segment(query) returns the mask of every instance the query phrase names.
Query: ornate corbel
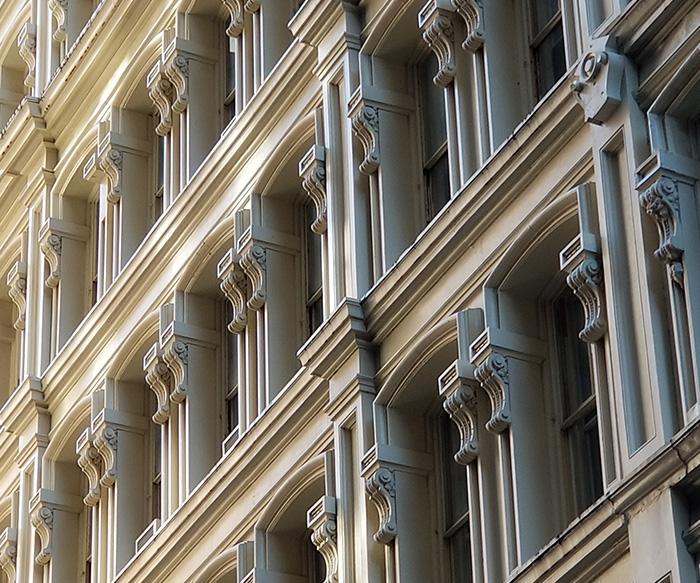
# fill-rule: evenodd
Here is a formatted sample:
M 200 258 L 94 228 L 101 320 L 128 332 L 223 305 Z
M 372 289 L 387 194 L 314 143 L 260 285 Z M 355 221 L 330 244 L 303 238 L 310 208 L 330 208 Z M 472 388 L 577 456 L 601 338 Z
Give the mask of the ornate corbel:
M 105 425 L 95 433 L 94 440 L 94 446 L 103 462 L 103 471 L 100 480 L 100 484 L 107 488 L 111 487 L 116 481 L 117 477 L 117 461 L 118 433 L 117 429 L 109 425 Z
M 241 268 L 237 261 L 234 260 L 234 253 L 231 248 L 218 264 L 217 269 L 217 274 L 220 280 L 220 288 L 233 307 L 233 316 L 231 322 L 228 323 L 228 330 L 232 333 L 240 333 L 244 331 L 247 323 L 247 313 L 248 281 L 244 272 Z
M 35 506 L 31 514 L 31 522 L 40 540 L 41 545 L 39 551 L 35 557 L 36 563 L 42 566 L 48 564 L 52 557 L 52 543 L 54 515 L 54 509 L 42 501 L 38 501 Z
M 96 505 L 100 499 L 101 495 L 101 488 L 100 479 L 102 474 L 101 467 L 101 457 L 98 451 L 92 443 L 89 427 L 81 434 L 76 442 L 76 452 L 78 455 L 78 465 L 86 476 L 88 481 L 88 491 L 82 502 L 91 507 Z
M 374 540 L 380 543 L 387 544 L 394 540 L 397 534 L 396 513 L 396 492 L 394 472 L 386 467 L 379 467 L 375 472 L 365 479 L 365 490 L 369 498 L 376 506 L 379 515 L 380 527 L 374 535 Z
M 185 57 L 181 55 L 176 55 L 167 67 L 165 73 L 173 88 L 172 101 L 172 109 L 177 113 L 183 113 L 187 108 L 189 101 L 189 60 Z
M 465 49 L 473 52 L 479 49 L 484 43 L 483 12 L 483 0 L 450 0 L 457 13 L 461 16 L 465 23 L 466 27 L 466 37 L 462 44 Z
M 167 135 L 172 128 L 171 100 L 173 91 L 173 87 L 171 83 L 161 71 L 161 66 L 159 62 L 149 73 L 147 79 L 147 87 L 149 91 L 149 97 L 159 112 L 160 117 L 160 121 L 154 130 L 158 135 L 163 136 Z
M 17 308 L 17 317 L 14 322 L 14 328 L 17 330 L 24 330 L 26 310 L 26 290 L 27 282 L 26 263 L 19 261 L 13 265 L 7 275 L 8 294 Z
M 100 168 L 108 178 L 110 183 L 110 187 L 106 197 L 108 202 L 113 204 L 117 204 L 121 197 L 121 188 L 123 164 L 123 156 L 122 152 L 112 147 L 110 147 L 100 160 Z
M 566 282 L 583 305 L 585 316 L 584 328 L 578 333 L 581 340 L 590 343 L 598 341 L 605 333 L 607 329 L 607 321 L 605 315 L 605 305 L 603 287 L 603 270 L 599 255 L 594 253 L 585 252 L 584 257 L 577 266 L 573 268 L 567 277 Z
M 33 89 L 35 81 L 36 59 L 36 25 L 31 22 L 27 22 L 22 28 L 17 39 L 17 44 L 20 56 L 27 65 L 27 74 L 24 80 L 25 87 Z
M 251 283 L 251 290 L 250 297 L 247 302 L 248 308 L 255 311 L 260 310 L 264 305 L 267 299 L 266 290 L 266 252 L 265 248 L 258 244 L 254 244 L 241 256 L 240 263 L 241 267 L 247 275 Z
M 327 227 L 326 184 L 325 148 L 321 146 L 315 145 L 304 155 L 299 164 L 299 175 L 302 179 L 302 186 L 314 203 L 316 210 L 316 218 L 311 226 L 311 230 L 319 235 L 324 233 Z
M 244 6 L 245 10 L 251 14 L 256 12 L 261 9 L 262 4 L 262 0 L 245 0 L 245 4 Z
M 17 542 L 17 530 L 8 526 L 0 535 L 0 566 L 6 574 L 8 583 L 14 583 L 16 576 Z
M 476 381 L 472 378 L 468 378 L 464 370 L 467 364 L 457 359 L 439 378 L 438 382 L 440 393 L 444 398 L 443 406 L 453 422 L 457 425 L 460 435 L 460 446 L 453 458 L 460 464 L 467 465 L 476 459 L 479 451 L 477 401 L 475 387 Z
M 171 373 L 168 367 L 161 357 L 157 344 L 154 344 L 152 348 L 145 354 L 143 366 L 146 373 L 145 378 L 146 382 L 154 393 L 157 401 L 157 409 L 152 418 L 155 423 L 159 424 L 163 424 L 168 420 L 170 412 L 169 401 L 170 386 L 172 381 Z
M 435 84 L 441 87 L 445 87 L 454 80 L 456 72 L 454 41 L 454 27 L 450 16 L 450 12 L 437 6 L 435 0 L 430 0 L 418 15 L 418 24 L 422 31 L 423 39 L 435 54 L 438 61 L 438 71 L 433 80 Z
M 498 352 L 491 352 L 481 364 L 475 369 L 475 376 L 489 396 L 491 407 L 491 417 L 486 424 L 486 428 L 493 432 L 500 433 L 507 429 L 510 424 L 510 407 L 508 361 L 506 357 Z
M 337 583 L 338 579 L 337 521 L 336 514 L 336 498 L 329 496 L 324 496 L 307 512 L 307 525 L 312 531 L 311 538 L 312 542 L 324 559 L 326 567 L 326 577 L 324 583 Z
M 167 347 L 163 347 L 162 352 L 162 357 L 163 361 L 169 369 L 173 383 L 173 389 L 170 395 L 170 399 L 176 403 L 180 403 L 184 401 L 188 392 L 188 384 L 187 380 L 188 376 L 188 345 L 182 341 L 174 338 Z
M 40 248 L 46 258 L 50 268 L 49 273 L 45 282 L 47 287 L 56 288 L 60 282 L 61 270 L 62 236 L 53 233 L 48 229 L 44 231 L 43 236 L 40 240 Z
M 226 34 L 230 37 L 237 37 L 244 31 L 244 11 L 243 0 L 222 0 L 223 4 L 229 13 L 230 19 L 230 23 L 226 30 Z
M 646 190 L 640 196 L 640 202 L 645 211 L 654 219 L 659 235 L 659 246 L 654 253 L 656 257 L 667 264 L 670 276 L 675 283 L 683 288 L 683 274 L 684 270 L 682 261 L 683 251 L 679 191 L 676 181 L 667 176 L 661 176 Z
M 584 111 L 586 121 L 598 124 L 605 123 L 622 100 L 622 93 L 624 70 L 625 66 L 623 57 L 616 52 L 614 39 L 608 36 L 594 39 L 589 51 L 581 57 L 571 87 L 575 98 Z
M 370 175 L 377 171 L 380 162 L 379 153 L 379 109 L 373 106 L 363 105 L 352 119 L 352 126 L 355 133 L 363 146 L 365 156 L 359 167 L 360 171 L 365 174 Z
M 60 43 L 66 40 L 67 34 L 65 26 L 67 18 L 68 4 L 68 0 L 49 0 L 48 5 L 49 8 L 57 22 L 57 26 L 53 36 L 54 40 Z

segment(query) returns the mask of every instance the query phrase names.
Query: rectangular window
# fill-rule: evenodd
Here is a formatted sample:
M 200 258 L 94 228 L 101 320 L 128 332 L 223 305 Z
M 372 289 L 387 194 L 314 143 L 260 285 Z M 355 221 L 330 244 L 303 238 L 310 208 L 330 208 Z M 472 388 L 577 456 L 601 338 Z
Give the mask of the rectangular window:
M 225 65 L 224 78 L 224 128 L 236 117 L 236 62 L 237 58 L 236 51 L 236 39 L 231 37 L 225 36 L 224 65 Z
M 224 395 L 225 423 L 224 431 L 227 437 L 239 429 L 239 397 L 238 374 L 238 336 L 228 331 L 227 324 L 233 320 L 233 308 L 229 301 L 224 300 L 224 317 L 222 330 L 225 337 L 222 344 L 225 348 L 224 352 L 225 366 L 225 386 L 226 390 Z
M 529 0 L 530 16 L 530 45 L 534 68 L 536 98 L 539 99 L 547 93 L 566 72 L 566 62 L 564 36 L 561 7 L 558 0 Z
M 310 201 L 304 205 L 304 234 L 306 241 L 306 289 L 307 333 L 309 337 L 323 322 L 323 302 L 322 245 L 321 236 L 311 230 L 311 226 L 316 218 L 316 211 L 314 203 Z

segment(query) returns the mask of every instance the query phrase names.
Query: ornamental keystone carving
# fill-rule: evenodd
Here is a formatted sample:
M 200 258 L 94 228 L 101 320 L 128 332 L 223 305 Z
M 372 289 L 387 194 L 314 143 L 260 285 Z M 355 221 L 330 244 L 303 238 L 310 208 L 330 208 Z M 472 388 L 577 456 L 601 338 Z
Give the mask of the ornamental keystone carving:
M 88 491 L 82 502 L 91 507 L 96 505 L 99 501 L 101 496 L 101 487 L 100 480 L 102 473 L 102 464 L 101 457 L 98 451 L 91 442 L 90 430 L 86 429 L 80 436 L 76 443 L 76 453 L 78 453 L 78 465 L 86 476 L 88 481 Z
M 659 246 L 654 253 L 656 257 L 667 264 L 670 277 L 677 284 L 683 288 L 683 274 L 684 270 L 682 261 L 683 251 L 679 192 L 677 182 L 666 176 L 662 176 L 640 195 L 640 202 L 645 211 L 653 218 L 656 224 L 659 236 Z
M 9 583 L 14 583 L 16 576 L 17 542 L 17 529 L 8 527 L 0 535 L 0 568 L 2 568 L 6 575 Z
M 385 467 L 381 467 L 365 480 L 365 490 L 369 498 L 375 505 L 379 514 L 380 526 L 374 536 L 375 541 L 385 544 L 389 544 L 397 535 L 396 512 L 395 508 L 396 502 L 395 476 L 393 471 Z
M 352 121 L 352 127 L 363 147 L 365 156 L 359 167 L 360 171 L 365 174 L 370 175 L 377 171 L 380 162 L 379 153 L 379 110 L 375 107 L 366 105 L 361 107 L 359 111 L 354 117 Z
M 571 86 L 575 98 L 584 110 L 586 121 L 598 124 L 603 124 L 622 101 L 622 84 L 624 73 L 624 58 L 615 51 L 613 38 L 608 36 L 600 38 L 594 40 L 589 51 L 581 57 Z
M 181 55 L 177 55 L 166 68 L 165 73 L 173 88 L 172 95 L 172 110 L 178 113 L 184 112 L 188 105 L 189 101 L 189 60 Z
M 188 392 L 187 374 L 188 358 L 188 346 L 180 340 L 175 340 L 170 343 L 168 347 L 163 349 L 162 356 L 163 361 L 169 369 L 173 383 L 173 389 L 170 395 L 170 399 L 176 403 L 180 403 L 184 401 Z
M 27 74 L 24 80 L 25 87 L 33 89 L 35 81 L 36 59 L 36 25 L 31 22 L 27 22 L 22 28 L 17 39 L 17 44 L 20 56 L 27 65 Z
M 49 0 L 48 6 L 57 22 L 57 26 L 52 38 L 58 42 L 63 42 L 67 37 L 65 26 L 67 18 L 68 4 L 68 0 Z
M 43 565 L 48 564 L 52 557 L 52 543 L 54 515 L 54 509 L 40 501 L 31 514 L 31 522 L 39 538 L 41 543 L 39 551 L 35 557 L 36 564 Z
M 454 7 L 457 13 L 461 16 L 465 23 L 466 27 L 466 37 L 462 44 L 465 49 L 473 52 L 479 49 L 484 43 L 483 14 L 483 0 L 451 0 L 451 3 Z
M 46 231 L 45 235 L 40 242 L 40 247 L 49 265 L 50 270 L 45 282 L 47 287 L 53 288 L 57 287 L 60 281 L 61 273 L 61 265 L 62 237 L 56 234 L 52 234 L 50 231 Z
M 222 0 L 223 4 L 229 13 L 230 19 L 230 23 L 225 33 L 230 37 L 237 37 L 244 31 L 244 11 L 243 0 Z
M 13 265 L 7 275 L 8 294 L 17 308 L 17 315 L 13 325 L 16 330 L 24 330 L 26 310 L 26 288 L 27 284 L 26 263 L 19 261 Z
M 218 276 L 220 279 L 220 288 L 233 307 L 233 316 L 231 322 L 228 323 L 228 330 L 232 333 L 240 334 L 244 331 L 247 323 L 248 279 L 238 263 L 233 258 L 233 250 L 229 250 L 217 267 Z
M 447 11 L 437 8 L 434 1 L 430 1 L 419 14 L 419 25 L 423 32 L 423 38 L 438 59 L 438 71 L 433 80 L 435 84 L 441 87 L 445 87 L 454 80 L 456 72 L 454 41 L 454 27 Z
M 121 197 L 121 188 L 123 164 L 123 156 L 121 151 L 110 147 L 102 157 L 99 164 L 100 168 L 108 178 L 110 183 L 110 187 L 106 197 L 108 202 L 113 204 L 117 204 Z
M 505 356 L 497 352 L 493 352 L 475 369 L 475 376 L 489 396 L 491 407 L 491 417 L 486 424 L 486 428 L 493 432 L 500 433 L 507 429 L 510 424 L 510 408 L 508 362 Z
M 255 311 L 260 310 L 264 305 L 266 301 L 266 252 L 265 248 L 254 243 L 241 257 L 240 262 L 241 267 L 247 275 L 251 284 L 250 297 L 247 302 L 248 308 Z
M 171 131 L 172 127 L 171 99 L 173 91 L 173 87 L 171 83 L 160 71 L 160 64 L 157 64 L 151 71 L 148 76 L 147 85 L 149 92 L 149 96 L 154 105 L 159 111 L 160 121 L 154 131 L 161 136 L 165 136 Z
M 460 360 L 453 363 L 438 379 L 440 393 L 445 396 L 443 407 L 458 428 L 460 436 L 460 445 L 458 451 L 454 454 L 454 458 L 459 464 L 467 465 L 477 458 L 479 451 L 477 401 L 475 389 L 476 380 L 468 379 L 460 372 Z
M 101 458 L 103 463 L 103 471 L 100 480 L 101 485 L 107 488 L 112 486 L 116 482 L 117 476 L 117 460 L 118 432 L 116 428 L 106 425 L 94 435 L 94 446 Z
M 155 423 L 159 424 L 163 424 L 168 420 L 170 412 L 170 404 L 169 395 L 172 378 L 170 370 L 166 364 L 162 359 L 156 343 L 144 357 L 145 380 L 156 396 L 157 405 L 157 409 L 152 418 Z
M 316 211 L 316 218 L 311 226 L 311 230 L 319 235 L 324 233 L 327 228 L 326 178 L 325 153 L 325 147 L 314 145 L 304 156 L 299 164 L 299 175 L 302 179 L 302 186 L 314 203 Z
M 603 272 L 601 260 L 597 253 L 585 252 L 581 262 L 571 270 L 566 280 L 569 286 L 583 305 L 585 316 L 584 328 L 579 332 L 580 339 L 588 343 L 596 342 L 603 337 L 607 329 L 607 322 L 605 314 L 605 304 L 603 286 Z
M 323 557 L 326 567 L 326 577 L 324 583 L 337 583 L 338 579 L 337 521 L 336 516 L 336 499 L 329 496 L 324 496 L 307 512 L 307 525 L 312 531 L 311 538 L 312 542 Z

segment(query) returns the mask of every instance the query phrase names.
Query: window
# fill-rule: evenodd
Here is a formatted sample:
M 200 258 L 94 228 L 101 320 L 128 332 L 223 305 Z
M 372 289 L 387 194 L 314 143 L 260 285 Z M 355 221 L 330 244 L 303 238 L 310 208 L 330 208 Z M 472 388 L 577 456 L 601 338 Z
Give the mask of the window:
M 224 348 L 225 370 L 225 387 L 224 404 L 225 420 L 224 435 L 228 436 L 239 430 L 239 401 L 238 362 L 238 335 L 228 331 L 227 326 L 234 318 L 232 305 L 229 301 L 223 300 L 224 312 L 224 319 L 222 328 L 224 337 L 222 344 Z
M 555 339 L 558 361 L 563 417 L 561 428 L 568 452 L 575 510 L 577 515 L 603 494 L 603 483 L 595 393 L 591 382 L 590 365 L 587 345 L 577 336 L 584 326 L 584 315 L 579 301 L 567 286 L 553 303 L 556 332 Z
M 236 117 L 236 64 L 237 60 L 236 49 L 236 39 L 226 36 L 224 38 L 224 102 L 224 128 Z M 230 20 L 228 26 L 230 26 Z
M 93 508 L 85 504 L 81 511 L 79 519 L 79 527 L 81 551 L 80 562 L 81 567 L 80 580 L 86 583 L 91 583 L 92 563 L 92 545 L 93 523 Z M 84 475 L 81 477 L 83 485 L 82 491 L 84 496 L 88 494 L 89 486 L 88 481 Z
M 564 34 L 561 9 L 559 5 L 559 0 L 529 0 L 530 28 L 529 42 L 533 61 L 535 81 L 535 92 L 538 100 L 548 92 L 566 71 L 566 64 Z
M 323 284 L 322 267 L 322 245 L 321 236 L 311 230 L 311 226 L 316 218 L 315 204 L 309 200 L 304 206 L 304 233 L 306 241 L 305 249 L 306 257 L 306 303 L 307 325 L 307 337 L 311 335 L 321 324 L 323 320 L 323 295 L 322 288 Z
M 149 422 L 148 440 L 149 438 L 148 461 L 149 466 L 148 474 L 149 478 L 148 515 L 148 520 L 151 521 L 161 518 L 162 476 L 162 426 Z M 156 398 L 152 391 L 148 391 L 149 412 L 157 410 Z
M 166 157 L 165 137 L 157 134 L 154 143 L 155 148 L 154 157 L 154 164 L 155 168 L 154 179 L 155 177 L 152 201 L 152 215 L 151 219 L 153 224 L 159 219 L 163 212 L 164 208 L 164 198 Z

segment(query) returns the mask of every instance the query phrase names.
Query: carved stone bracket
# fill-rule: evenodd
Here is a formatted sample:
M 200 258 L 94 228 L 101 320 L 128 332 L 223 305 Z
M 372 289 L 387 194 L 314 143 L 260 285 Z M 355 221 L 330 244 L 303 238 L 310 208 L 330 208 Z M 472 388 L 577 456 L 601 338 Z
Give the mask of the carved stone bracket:
M 172 110 L 177 113 L 181 113 L 185 111 L 189 102 L 189 60 L 185 57 L 181 55 L 176 55 L 165 69 L 165 73 L 173 88 L 172 97 Z
M 445 87 L 454 80 L 456 72 L 454 38 L 455 32 L 451 17 L 451 12 L 438 7 L 435 0 L 430 0 L 420 12 L 418 16 L 418 23 L 423 32 L 423 38 L 438 59 L 438 71 L 433 80 L 435 84 L 441 87 Z
M 17 44 L 21 58 L 23 59 L 27 66 L 27 74 L 24 80 L 24 86 L 30 89 L 34 87 L 36 66 L 36 25 L 31 22 L 27 22 L 22 28 L 17 39 Z
M 147 78 L 147 87 L 149 91 L 149 97 L 159 112 L 160 117 L 160 121 L 154 130 L 158 135 L 163 136 L 167 135 L 172 128 L 171 100 L 173 91 L 173 87 L 170 81 L 162 71 L 160 61 L 150 71 Z
M 220 280 L 220 288 L 233 307 L 233 316 L 231 322 L 228 323 L 228 330 L 232 333 L 239 333 L 244 332 L 247 320 L 248 279 L 238 263 L 234 258 L 234 252 L 231 248 L 220 261 L 217 267 L 217 274 Z
M 616 41 L 610 36 L 594 39 L 589 51 L 581 57 L 571 86 L 575 98 L 584 110 L 586 121 L 598 124 L 605 123 L 622 100 L 622 90 L 625 65 L 624 58 L 616 52 Z
M 105 487 L 110 487 L 116 482 L 117 476 L 117 460 L 118 432 L 116 428 L 109 425 L 104 425 L 95 433 L 94 440 L 94 446 L 101 458 L 103 463 L 103 472 L 100 480 L 100 484 Z
M 640 196 L 640 202 L 645 211 L 654 219 L 659 235 L 659 246 L 655 252 L 655 256 L 667 264 L 671 280 L 683 288 L 683 277 L 684 269 L 682 260 L 684 250 L 682 240 L 682 228 L 680 208 L 679 191 L 676 181 L 667 176 L 661 176 L 646 190 Z
M 603 274 L 602 263 L 598 254 L 586 252 L 582 260 L 567 276 L 567 283 L 582 303 L 585 314 L 585 321 L 584 328 L 578 333 L 581 340 L 590 343 L 595 342 L 604 336 L 607 329 L 607 322 L 605 314 L 605 304 L 603 288 Z
M 370 175 L 377 171 L 380 162 L 379 137 L 379 109 L 373 106 L 363 105 L 352 119 L 352 127 L 363 147 L 365 156 L 359 167 L 360 171 L 365 174 Z
M 51 231 L 47 230 L 44 237 L 40 241 L 40 247 L 49 265 L 50 271 L 45 282 L 48 287 L 53 288 L 57 287 L 60 281 L 61 273 L 62 238 L 60 235 L 51 233 Z
M 250 296 L 247 302 L 248 308 L 255 311 L 260 310 L 264 305 L 267 299 L 266 288 L 266 249 L 259 244 L 252 244 L 242 255 L 240 261 L 240 265 L 249 278 L 251 285 Z
M 14 322 L 14 328 L 17 330 L 24 330 L 26 310 L 26 290 L 27 282 L 26 263 L 19 261 L 13 265 L 7 275 L 8 294 L 17 308 L 17 317 Z
M 8 583 L 14 583 L 16 578 L 17 541 L 17 530 L 8 526 L 0 535 L 0 566 L 6 574 Z
M 500 433 L 507 429 L 510 424 L 510 406 L 508 361 L 506 357 L 498 352 L 491 352 L 481 364 L 475 369 L 475 376 L 489 396 L 491 407 L 491 417 L 486 424 L 486 428 L 493 432 Z
M 315 145 L 304 155 L 299 164 L 299 175 L 302 179 L 302 186 L 314 203 L 316 210 L 316 218 L 311 226 L 311 230 L 318 234 L 323 234 L 327 229 L 326 181 L 325 148 L 321 146 Z
M 188 393 L 188 345 L 184 342 L 174 337 L 167 345 L 162 347 L 162 359 L 169 369 L 173 383 L 173 389 L 170 395 L 170 399 L 176 403 L 180 403 L 184 401 Z
M 94 506 L 99 502 L 101 495 L 101 487 L 100 480 L 102 473 L 102 459 L 98 451 L 92 444 L 92 437 L 89 427 L 81 434 L 76 442 L 76 452 L 78 455 L 78 465 L 86 476 L 88 481 L 88 492 L 82 501 L 88 506 Z
M 245 0 L 245 4 L 244 7 L 246 11 L 250 13 L 254 13 L 258 11 L 262 5 L 262 0 Z
M 375 505 L 379 514 L 380 526 L 374 536 L 375 541 L 380 543 L 387 544 L 394 540 L 397 534 L 396 513 L 396 491 L 394 471 L 384 467 L 379 467 L 375 472 L 365 479 L 365 490 L 369 498 Z
M 438 382 L 440 393 L 445 399 L 443 407 L 460 431 L 460 447 L 454 455 L 455 461 L 466 466 L 477 458 L 479 450 L 477 400 L 475 386 L 478 382 L 466 374 L 466 369 L 470 367 L 469 363 L 457 360 L 439 377 Z
M 171 372 L 166 364 L 162 359 L 160 351 L 157 344 L 154 344 L 144 357 L 143 367 L 146 374 L 145 379 L 147 383 L 156 396 L 157 404 L 157 409 L 152 418 L 155 423 L 162 424 L 168 420 L 170 412 L 169 397 L 170 387 L 172 380 Z
M 68 4 L 68 0 L 49 0 L 48 6 L 57 22 L 57 26 L 52 38 L 58 42 L 63 42 L 67 37 L 65 25 L 67 20 Z
M 31 522 L 41 542 L 40 548 L 35 558 L 36 563 L 40 565 L 44 565 L 48 564 L 52 557 L 52 546 L 54 513 L 54 508 L 41 501 L 37 501 L 31 513 Z
M 338 579 L 337 521 L 336 516 L 336 498 L 329 496 L 324 496 L 307 512 L 307 526 L 312 529 L 311 540 L 324 559 L 326 567 L 326 577 L 324 583 L 337 583 Z
M 121 197 L 121 188 L 123 165 L 123 156 L 122 152 L 112 147 L 110 147 L 104 154 L 101 159 L 99 164 L 100 168 L 110 180 L 110 187 L 106 197 L 108 202 L 113 204 L 117 204 Z
M 483 0 L 450 0 L 457 13 L 461 16 L 465 23 L 466 27 L 466 37 L 462 44 L 465 49 L 473 52 L 479 49 L 484 43 L 483 12 Z
M 230 37 L 237 37 L 244 31 L 244 11 L 243 0 L 222 0 L 223 4 L 229 13 L 230 19 L 230 23 L 226 30 L 226 34 Z

